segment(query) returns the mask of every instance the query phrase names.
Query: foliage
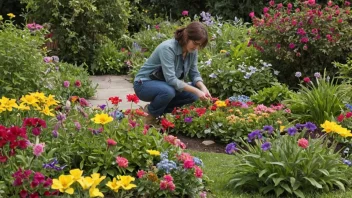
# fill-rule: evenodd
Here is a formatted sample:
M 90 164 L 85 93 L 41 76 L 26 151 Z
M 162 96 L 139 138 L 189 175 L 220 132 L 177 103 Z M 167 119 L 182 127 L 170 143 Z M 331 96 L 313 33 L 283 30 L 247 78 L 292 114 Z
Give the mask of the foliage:
M 290 194 L 302 197 L 308 192 L 317 191 L 322 191 L 327 192 L 337 187 L 344 191 L 349 184 L 350 171 L 347 165 L 343 164 L 339 153 L 334 153 L 335 144 L 328 148 L 328 139 L 324 136 L 314 139 L 304 139 L 305 128 L 301 133 L 290 135 L 281 135 L 278 133 L 276 138 L 258 139 L 255 140 L 256 144 L 252 145 L 243 141 L 241 142 L 246 145 L 245 148 L 238 148 L 234 155 L 233 164 L 234 171 L 232 178 L 229 183 L 233 188 L 237 188 L 255 191 L 259 190 L 261 194 L 275 193 L 277 197 Z
M 287 107 L 291 109 L 293 117 L 300 121 L 311 121 L 315 123 L 322 123 L 326 120 L 330 120 L 340 114 L 340 112 L 343 107 L 345 102 L 348 103 L 351 99 L 350 92 L 352 88 L 351 85 L 345 84 L 338 84 L 336 80 L 328 78 L 324 75 L 325 76 L 319 78 L 315 78 L 315 82 L 311 81 L 307 76 L 305 79 L 305 84 L 300 84 L 300 90 L 296 93 L 291 94 L 289 99 L 282 101 Z
M 294 5 L 290 4 L 284 6 L 281 4 L 275 4 L 274 1 L 270 1 L 270 7 L 264 8 L 263 13 L 260 17 L 256 17 L 254 12 L 250 13 L 254 25 L 254 29 L 251 33 L 252 40 L 249 42 L 263 53 L 263 59 L 272 63 L 275 69 L 279 70 L 282 74 L 280 80 L 289 84 L 292 79 L 290 74 L 297 71 L 301 71 L 306 75 L 311 75 L 315 71 L 320 71 L 326 68 L 328 72 L 332 72 L 333 68 L 331 62 L 345 59 L 345 53 L 351 51 L 351 33 L 352 27 L 349 21 L 351 19 L 349 3 L 346 3 L 342 8 L 332 2 L 325 6 L 321 6 L 313 1 L 309 3 L 302 2 L 298 2 Z
M 101 36 L 105 36 L 113 41 L 117 41 L 125 32 L 128 24 L 129 12 L 129 1 L 125 0 L 102 0 L 98 1 L 92 0 L 84 0 L 80 1 L 70 0 L 63 1 L 55 0 L 51 1 L 41 0 L 21 0 L 21 2 L 26 4 L 26 8 L 28 12 L 26 18 L 41 23 L 50 23 L 53 31 L 53 39 L 59 41 L 59 54 L 62 59 L 71 62 L 76 62 L 80 64 L 86 62 L 89 66 L 92 62 L 94 57 L 94 52 L 96 45 L 100 43 Z
M 270 87 L 259 90 L 257 94 L 251 95 L 251 99 L 254 103 L 258 104 L 262 104 L 267 105 L 279 103 L 285 99 L 289 99 L 288 98 L 291 93 L 291 92 L 285 84 L 275 83 Z
M 33 32 L 28 29 L 19 29 L 14 25 L 12 21 L 6 21 L 2 22 L 0 19 L 0 91 L 0 95 L 11 97 L 18 97 L 30 91 L 40 90 L 41 84 L 40 80 L 41 72 L 45 70 L 45 65 L 42 58 L 43 51 L 39 48 L 45 43 L 43 35 L 45 31 L 44 29 Z
M 349 56 L 347 59 L 347 62 L 345 64 L 337 62 L 333 62 L 334 65 L 337 69 L 338 67 L 338 71 L 339 75 L 338 78 L 340 78 L 347 82 L 347 83 L 351 83 L 352 71 L 352 60 Z
M 94 53 L 95 57 L 93 62 L 91 66 L 91 72 L 94 74 L 126 74 L 128 66 L 125 62 L 128 56 L 128 54 L 127 50 L 121 51 L 117 48 L 115 43 L 106 37 L 96 48 Z

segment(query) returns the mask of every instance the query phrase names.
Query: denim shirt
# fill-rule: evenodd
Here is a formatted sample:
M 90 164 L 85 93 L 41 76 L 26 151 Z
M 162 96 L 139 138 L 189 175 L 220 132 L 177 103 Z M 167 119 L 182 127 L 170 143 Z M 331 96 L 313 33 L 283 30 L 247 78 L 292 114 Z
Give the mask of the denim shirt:
M 163 74 L 167 83 L 178 91 L 182 92 L 186 85 L 183 80 L 178 80 L 184 72 L 184 77 L 188 76 L 194 85 L 199 81 L 203 81 L 197 67 L 198 57 L 198 52 L 197 50 L 188 54 L 183 60 L 182 52 L 182 48 L 178 41 L 174 39 L 169 39 L 159 44 L 151 55 L 141 68 L 134 79 L 135 83 L 137 81 L 151 80 L 148 75 L 157 68 L 162 66 Z

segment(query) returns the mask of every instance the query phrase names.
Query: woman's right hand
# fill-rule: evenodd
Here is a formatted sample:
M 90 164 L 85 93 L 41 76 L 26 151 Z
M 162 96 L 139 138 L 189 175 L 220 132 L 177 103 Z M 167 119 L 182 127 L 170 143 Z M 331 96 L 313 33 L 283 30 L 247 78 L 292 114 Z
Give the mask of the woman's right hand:
M 198 89 L 197 88 L 198 92 L 197 90 L 196 95 L 200 98 L 198 99 L 205 101 L 203 100 L 208 100 L 208 98 L 206 94 L 202 91 Z

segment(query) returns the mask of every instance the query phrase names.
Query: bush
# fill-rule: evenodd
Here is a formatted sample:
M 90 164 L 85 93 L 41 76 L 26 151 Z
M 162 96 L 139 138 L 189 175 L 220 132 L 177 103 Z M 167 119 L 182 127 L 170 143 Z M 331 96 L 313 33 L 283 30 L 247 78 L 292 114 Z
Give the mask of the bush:
M 345 84 L 337 84 L 336 80 L 328 78 L 324 75 L 323 77 L 315 78 L 315 82 L 311 81 L 308 77 L 304 78 L 305 84 L 300 84 L 300 89 L 297 93 L 291 94 L 289 99 L 282 101 L 287 107 L 291 109 L 292 113 L 292 117 L 302 122 L 307 121 L 311 121 L 315 123 L 322 123 L 326 120 L 330 120 L 335 117 L 338 116 L 345 103 L 349 103 L 351 101 L 351 97 L 350 93 L 352 88 L 351 85 Z
M 345 60 L 345 53 L 351 51 L 351 36 L 350 9 L 348 3 L 345 7 L 334 6 L 332 2 L 325 6 L 321 6 L 312 2 L 313 3 L 298 2 L 296 9 L 290 3 L 285 7 L 280 4 L 272 3 L 269 8 L 264 8 L 264 14 L 260 17 L 256 17 L 254 13 L 250 14 L 255 28 L 251 33 L 252 40 L 249 42 L 263 53 L 263 59 L 272 63 L 275 69 L 281 71 L 282 75 L 280 80 L 289 84 L 292 80 L 292 72 L 300 71 L 307 75 L 311 75 L 316 71 L 321 71 L 326 68 L 328 72 L 334 71 L 331 62 L 335 60 Z
M 8 21 L 2 22 L 0 19 L 0 95 L 4 96 L 17 98 L 26 93 L 34 91 L 40 90 L 41 86 L 41 81 L 39 80 L 42 74 L 45 70 L 45 63 L 43 62 L 42 55 L 43 51 L 41 49 L 45 41 L 43 35 L 46 30 L 40 29 L 42 30 L 31 31 L 28 29 L 22 30 L 13 25 L 13 21 Z
M 258 104 L 262 104 L 267 105 L 281 103 L 282 100 L 288 99 L 289 95 L 292 93 L 285 84 L 275 83 L 274 82 L 273 86 L 267 88 L 261 89 L 263 90 L 258 91 L 258 93 L 251 96 L 251 100 L 255 103 Z
M 303 139 L 306 128 L 302 133 L 287 135 L 281 135 L 277 132 L 277 137 L 272 139 L 270 135 L 265 139 L 258 135 L 255 139 L 255 146 L 243 141 L 241 142 L 246 146 L 243 148 L 237 148 L 232 146 L 233 150 L 227 149 L 229 153 L 234 152 L 233 167 L 233 176 L 229 183 L 231 187 L 245 190 L 258 191 L 263 194 L 275 193 L 277 197 L 282 196 L 286 197 L 290 194 L 299 197 L 304 197 L 304 193 L 320 191 L 328 192 L 336 187 L 344 191 L 346 186 L 350 184 L 349 180 L 351 172 L 347 165 L 343 164 L 340 154 L 334 152 L 336 144 L 328 148 L 328 140 L 324 135 L 317 139 Z
M 100 43 L 101 36 L 106 36 L 114 42 L 118 40 L 125 32 L 128 26 L 129 10 L 129 1 L 125 0 L 102 0 L 98 1 L 92 0 L 77 1 L 73 0 L 61 1 L 31 0 L 21 0 L 21 2 L 26 4 L 27 14 L 28 19 L 41 23 L 49 22 L 53 27 L 53 39 L 58 41 L 59 45 L 59 55 L 63 60 L 80 64 L 86 62 L 89 66 L 93 61 L 95 46 Z

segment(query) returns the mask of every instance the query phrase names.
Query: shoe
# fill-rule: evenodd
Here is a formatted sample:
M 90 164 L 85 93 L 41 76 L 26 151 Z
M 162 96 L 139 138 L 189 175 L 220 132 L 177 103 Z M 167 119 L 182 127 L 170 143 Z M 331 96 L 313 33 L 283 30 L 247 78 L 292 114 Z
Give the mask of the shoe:
M 144 112 L 148 114 L 145 118 L 144 116 L 144 123 L 147 125 L 156 125 L 158 124 L 157 121 L 156 117 L 153 116 L 149 113 L 148 108 L 149 104 L 147 104 L 143 109 Z

